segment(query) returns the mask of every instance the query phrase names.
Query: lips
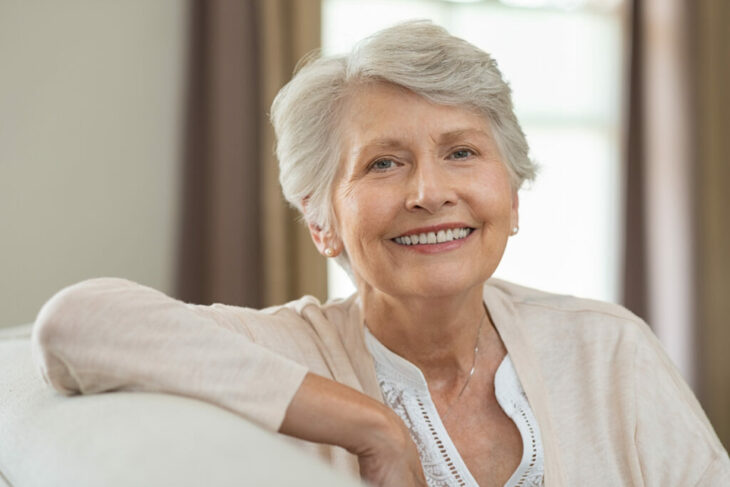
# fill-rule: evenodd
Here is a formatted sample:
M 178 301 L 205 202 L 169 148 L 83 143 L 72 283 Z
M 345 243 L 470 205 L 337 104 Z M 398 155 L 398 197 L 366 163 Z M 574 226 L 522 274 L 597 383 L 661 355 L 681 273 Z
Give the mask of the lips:
M 401 236 L 391 239 L 396 243 L 400 245 L 429 245 L 445 243 L 466 238 L 474 229 L 466 226 L 454 227 L 450 228 L 434 229 L 430 231 L 413 231 Z

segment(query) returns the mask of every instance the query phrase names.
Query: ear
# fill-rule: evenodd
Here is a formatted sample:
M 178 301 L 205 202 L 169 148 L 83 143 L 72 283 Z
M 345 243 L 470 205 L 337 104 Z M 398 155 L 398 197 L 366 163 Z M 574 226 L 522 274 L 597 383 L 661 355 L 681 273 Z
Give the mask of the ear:
M 342 250 L 342 245 L 338 237 L 337 237 L 330 231 L 325 231 L 318 225 L 312 223 L 308 223 L 310 234 L 317 250 L 323 255 L 327 257 L 334 257 L 340 254 Z

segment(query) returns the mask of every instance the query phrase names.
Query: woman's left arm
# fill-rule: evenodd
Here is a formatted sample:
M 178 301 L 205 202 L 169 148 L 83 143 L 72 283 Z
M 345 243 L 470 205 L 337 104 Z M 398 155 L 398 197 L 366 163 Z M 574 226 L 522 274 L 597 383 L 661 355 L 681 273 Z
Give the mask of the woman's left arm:
M 643 336 L 636 344 L 635 368 L 636 420 L 635 440 L 644 481 L 646 486 L 718 486 L 730 486 L 730 460 L 699 403 L 679 372 L 664 351 L 658 340 L 647 327 L 641 326 Z

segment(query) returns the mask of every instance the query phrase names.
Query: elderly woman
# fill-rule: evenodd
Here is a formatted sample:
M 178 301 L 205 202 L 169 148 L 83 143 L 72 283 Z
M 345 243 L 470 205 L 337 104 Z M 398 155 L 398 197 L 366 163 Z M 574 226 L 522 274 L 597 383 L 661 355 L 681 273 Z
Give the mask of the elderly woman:
M 513 112 L 509 89 L 489 55 L 428 22 L 410 22 L 380 32 L 358 44 L 349 55 L 311 59 L 278 95 L 272 108 L 284 196 L 303 213 L 317 249 L 347 269 L 359 291 L 349 299 L 322 304 L 310 297 L 265 310 L 185 304 L 146 287 L 120 279 L 95 279 L 63 289 L 44 306 L 37 319 L 34 337 L 36 357 L 46 381 L 67 394 L 126 389 L 162 391 L 206 400 L 293 438 L 335 465 L 379 486 L 462 486 L 584 485 L 730 486 L 730 461 L 696 400 L 644 322 L 619 306 L 532 290 L 490 278 L 500 262 L 509 237 L 518 232 L 518 188 L 535 174 L 526 142 Z

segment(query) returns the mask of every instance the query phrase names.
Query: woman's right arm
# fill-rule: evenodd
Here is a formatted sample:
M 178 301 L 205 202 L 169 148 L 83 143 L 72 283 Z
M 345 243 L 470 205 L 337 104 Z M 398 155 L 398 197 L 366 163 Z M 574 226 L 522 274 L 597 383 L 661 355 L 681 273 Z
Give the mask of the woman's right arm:
M 254 343 L 245 327 L 210 308 L 185 304 L 153 289 L 122 279 L 104 278 L 85 281 L 60 291 L 43 306 L 35 323 L 33 335 L 34 357 L 46 382 L 65 394 L 126 390 L 162 392 L 196 398 L 224 407 L 269 429 L 312 442 L 339 445 L 359 457 L 362 477 L 375 485 L 424 485 L 416 449 L 400 419 L 384 405 L 349 387 L 308 372 L 305 366 Z
M 236 324 L 211 308 L 189 305 L 148 287 L 121 279 L 104 278 L 85 281 L 61 290 L 46 303 L 39 313 L 33 331 L 33 345 L 34 359 L 47 383 L 64 394 L 93 393 L 116 390 L 163 392 L 201 399 L 237 413 L 273 431 L 279 429 L 287 408 L 307 372 L 305 366 L 258 345 L 246 333 L 245 328 L 233 329 Z

